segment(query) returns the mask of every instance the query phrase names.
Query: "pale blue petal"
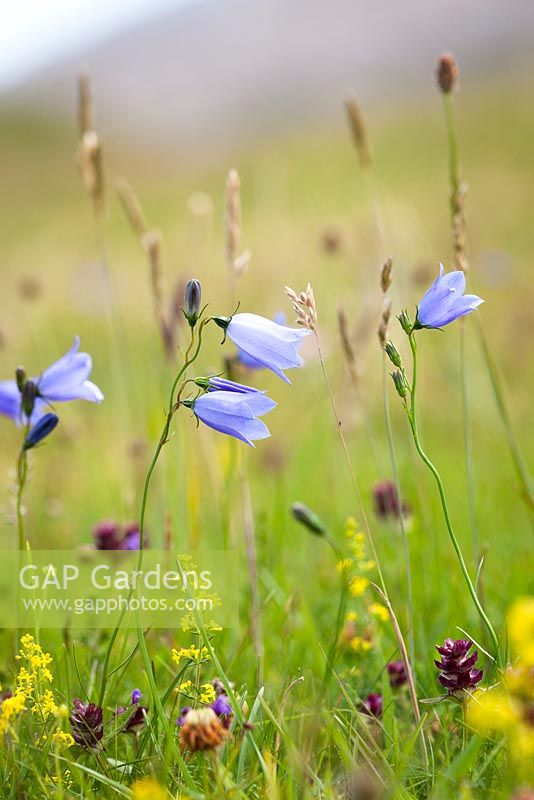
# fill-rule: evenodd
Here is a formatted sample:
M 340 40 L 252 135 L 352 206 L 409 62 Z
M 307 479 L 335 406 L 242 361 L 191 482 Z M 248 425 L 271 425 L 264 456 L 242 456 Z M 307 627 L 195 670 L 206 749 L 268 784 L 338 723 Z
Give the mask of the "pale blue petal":
M 0 381 L 0 413 L 11 418 L 16 422 L 18 422 L 20 416 L 21 400 L 21 396 L 15 380 L 7 380 L 3 381 Z

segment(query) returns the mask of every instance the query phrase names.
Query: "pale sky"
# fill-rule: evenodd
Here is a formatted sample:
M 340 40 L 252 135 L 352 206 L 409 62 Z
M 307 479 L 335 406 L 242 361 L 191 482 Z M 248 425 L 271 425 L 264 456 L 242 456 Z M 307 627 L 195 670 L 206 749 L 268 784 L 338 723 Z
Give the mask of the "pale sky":
M 0 19 L 0 89 L 15 83 L 43 65 L 78 53 L 87 47 L 138 22 L 145 20 L 167 10 L 198 0 L 6 0 Z

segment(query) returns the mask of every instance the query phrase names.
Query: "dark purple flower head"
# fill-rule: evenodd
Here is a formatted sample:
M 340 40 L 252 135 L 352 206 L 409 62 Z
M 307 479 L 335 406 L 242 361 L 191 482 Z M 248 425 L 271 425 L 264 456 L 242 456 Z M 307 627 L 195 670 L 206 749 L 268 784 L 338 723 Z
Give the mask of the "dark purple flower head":
M 139 550 L 140 542 L 140 536 L 139 525 L 136 523 L 129 524 L 124 527 L 112 520 L 105 520 L 100 522 L 94 527 L 93 532 L 96 548 L 100 550 L 124 550 L 135 551 Z M 148 540 L 145 534 L 145 547 L 147 546 Z
M 96 525 L 93 529 L 93 536 L 98 550 L 115 550 L 120 549 L 122 534 L 120 526 L 114 520 L 103 520 Z
M 134 689 L 132 693 L 131 700 L 132 704 L 136 704 L 139 703 L 140 699 L 141 699 L 142 695 L 141 691 L 137 688 L 135 689 Z
M 370 693 L 363 702 L 360 709 L 363 713 L 377 718 L 381 717 L 383 708 L 383 698 L 381 693 Z
M 82 746 L 91 747 L 96 747 L 102 738 L 104 730 L 103 725 L 103 712 L 102 707 L 92 703 L 85 704 L 80 700 L 76 698 L 73 701 L 73 710 L 70 716 L 70 721 L 72 729 L 72 735 L 75 741 Z
M 388 664 L 387 669 L 391 687 L 393 688 L 397 688 L 403 685 L 407 682 L 408 678 L 404 661 L 402 660 L 396 660 Z
M 483 677 L 483 671 L 475 667 L 479 653 L 475 651 L 470 655 L 468 655 L 473 643 L 468 639 L 454 640 L 448 637 L 441 646 L 436 645 L 436 649 L 441 656 L 441 660 L 435 660 L 435 664 L 439 671 L 438 679 L 442 686 L 447 688 L 449 695 L 468 690 L 473 690 Z
M 401 505 L 398 492 L 394 483 L 389 480 L 381 480 L 374 485 L 373 490 L 374 509 L 376 516 L 383 520 L 394 519 L 398 519 L 401 512 Z M 402 513 L 404 517 L 410 515 L 410 509 L 407 503 L 403 501 L 402 506 Z

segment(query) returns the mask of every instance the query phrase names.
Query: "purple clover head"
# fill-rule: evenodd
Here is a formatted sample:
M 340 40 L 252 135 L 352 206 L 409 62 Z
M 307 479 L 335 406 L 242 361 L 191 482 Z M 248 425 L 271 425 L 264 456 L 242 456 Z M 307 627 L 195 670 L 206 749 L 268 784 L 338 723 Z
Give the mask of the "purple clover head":
M 361 707 L 362 713 L 379 718 L 381 717 L 383 709 L 383 698 L 381 693 L 370 693 L 365 699 Z
M 116 550 L 121 549 L 122 533 L 120 526 L 114 520 L 103 520 L 96 525 L 93 529 L 93 536 L 95 541 L 95 545 L 98 550 Z
M 439 276 L 420 301 L 417 312 L 416 327 L 421 328 L 440 328 L 477 309 L 484 301 L 476 295 L 465 295 L 466 282 L 464 273 L 460 270 L 453 271 L 445 274 L 443 265 L 441 263 Z
M 373 494 L 374 508 L 376 516 L 383 520 L 390 520 L 399 519 L 401 512 L 401 507 L 404 518 L 410 514 L 410 508 L 406 502 L 401 503 L 397 489 L 394 482 L 386 479 L 377 482 L 373 487 Z
M 268 438 L 270 433 L 267 427 L 259 418 L 274 408 L 277 404 L 262 392 L 251 390 L 246 393 L 239 391 L 225 389 L 220 391 L 210 391 L 194 400 L 186 400 L 181 402 L 192 409 L 196 417 L 209 427 L 220 432 L 237 438 L 252 446 L 254 441 Z
M 76 698 L 73 701 L 73 710 L 69 718 L 72 730 L 72 735 L 75 741 L 79 744 L 86 747 L 96 747 L 101 740 L 104 732 L 103 721 L 103 712 L 102 707 L 92 703 L 85 704 L 80 700 Z
M 92 360 L 88 353 L 79 353 L 79 337 L 75 337 L 73 347 L 63 356 L 43 372 L 40 377 L 27 380 L 24 384 L 35 384 L 37 391 L 29 414 L 24 415 L 23 406 L 24 388 L 20 392 L 16 380 L 0 381 L 0 412 L 18 423 L 27 419 L 34 425 L 43 415 L 46 407 L 52 403 L 81 399 L 100 404 L 104 397 L 100 389 L 88 379 L 92 368 Z
M 283 370 L 301 366 L 303 362 L 298 352 L 302 339 L 311 332 L 306 329 L 294 329 L 255 314 L 242 313 L 229 317 L 213 317 L 214 321 L 225 330 L 226 334 L 238 348 L 241 362 L 252 359 L 255 368 L 263 367 L 273 371 L 286 382 L 290 382 Z
M 441 646 L 436 645 L 436 649 L 441 656 L 441 660 L 435 660 L 435 664 L 439 671 L 438 678 L 440 684 L 448 690 L 449 696 L 469 690 L 474 690 L 483 676 L 483 671 L 475 667 L 479 653 L 475 651 L 469 655 L 473 643 L 468 639 L 454 640 L 448 637 Z
M 405 664 L 403 660 L 398 660 L 391 662 L 387 665 L 387 669 L 391 687 L 395 689 L 400 687 L 407 683 L 408 677 Z

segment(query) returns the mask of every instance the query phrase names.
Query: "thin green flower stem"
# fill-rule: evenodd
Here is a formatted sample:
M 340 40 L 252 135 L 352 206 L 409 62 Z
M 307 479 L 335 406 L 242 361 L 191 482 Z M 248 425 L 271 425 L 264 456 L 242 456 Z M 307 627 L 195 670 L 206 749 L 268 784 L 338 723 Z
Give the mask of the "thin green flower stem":
M 23 512 L 23 502 L 22 504 L 24 489 L 27 481 L 28 471 L 28 455 L 27 451 L 24 447 L 24 443 L 30 429 L 30 423 L 28 422 L 25 427 L 20 451 L 17 462 L 17 483 L 16 508 L 18 539 L 18 547 L 21 552 L 25 549 L 25 542 Z
M 408 634 L 409 652 L 414 681 L 415 681 L 415 646 L 413 600 L 413 588 L 411 572 L 411 566 L 408 537 L 403 509 L 403 503 L 391 421 L 387 378 L 386 357 L 385 351 L 382 349 L 382 381 L 384 413 L 386 425 L 386 429 L 389 452 L 394 484 L 398 499 L 399 511 L 399 525 L 402 539 L 404 563 L 406 576 L 406 591 L 408 618 Z
M 476 569 L 480 561 L 480 540 L 476 509 L 476 486 L 474 466 L 474 459 L 467 373 L 466 348 L 467 324 L 465 319 L 460 319 L 460 371 L 464 446 L 469 517 L 474 561 Z M 452 97 L 452 93 L 444 93 L 443 96 L 448 148 L 450 196 L 450 213 L 451 229 L 454 236 L 455 218 L 458 213 L 464 214 L 458 204 L 458 197 L 460 189 L 460 182 L 457 139 L 455 130 Z M 457 269 L 462 269 L 462 263 L 456 263 Z
M 202 342 L 202 333 L 204 325 L 211 320 L 208 318 L 200 321 L 198 332 L 198 338 L 196 346 L 192 355 L 190 355 L 195 339 L 195 330 L 192 328 L 190 344 L 184 356 L 184 363 L 177 374 L 171 388 L 165 422 L 152 459 L 147 472 L 144 483 L 142 496 L 139 527 L 140 537 L 139 560 L 138 569 L 141 569 L 144 546 L 144 533 L 146 510 L 149 489 L 151 478 L 163 447 L 167 443 L 171 424 L 176 408 L 175 398 L 176 390 L 180 381 L 191 364 L 195 361 L 199 354 Z
M 413 360 L 413 365 L 410 408 L 404 403 L 410 425 L 416 449 L 421 458 L 433 475 L 437 485 L 446 526 L 458 559 L 459 564 L 473 602 L 489 633 L 495 652 L 496 661 L 498 666 L 502 665 L 498 638 L 492 625 L 480 601 L 470 576 L 459 544 L 453 528 L 449 512 L 444 488 L 440 473 L 424 451 L 420 442 L 418 432 L 416 414 L 417 353 L 417 348 L 414 333 L 408 334 Z

